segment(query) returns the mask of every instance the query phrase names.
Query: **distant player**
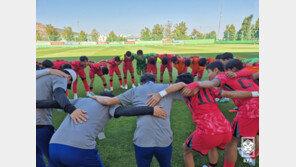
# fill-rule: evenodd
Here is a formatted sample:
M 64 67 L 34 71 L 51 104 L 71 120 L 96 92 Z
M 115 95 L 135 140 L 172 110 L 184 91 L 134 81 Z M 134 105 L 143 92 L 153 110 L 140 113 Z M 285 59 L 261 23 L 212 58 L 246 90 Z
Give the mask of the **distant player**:
M 181 74 L 187 72 L 187 68 L 184 63 L 185 60 L 187 60 L 179 55 L 175 55 L 175 56 L 171 58 L 171 60 L 173 64 L 173 65 L 177 70 L 179 76 Z
M 221 58 L 221 62 L 222 62 L 224 66 L 231 60 L 235 58 L 234 57 L 232 53 L 230 52 L 226 52 L 222 54 Z
M 54 65 L 52 61 L 47 59 L 48 60 L 44 60 L 41 64 L 42 67 L 45 68 L 52 68 Z
M 192 70 L 191 74 L 195 77 L 196 76 L 198 76 L 198 80 L 199 82 L 202 78 L 204 70 L 204 67 L 201 67 L 198 62 L 199 62 L 199 61 L 201 57 L 199 56 L 191 56 L 193 57 L 186 58 L 186 61 L 185 59 L 184 63 L 186 67 L 190 67 Z
M 218 54 L 215 58 L 216 61 L 222 61 L 222 54 Z
M 65 64 L 70 64 L 70 62 L 62 60 L 57 60 L 52 63 L 55 65 L 51 68 L 55 69 L 62 70 L 62 66 Z
M 123 65 L 122 65 L 124 76 L 125 89 L 128 89 L 127 80 L 127 72 L 129 71 L 131 76 L 132 84 L 133 89 L 135 87 L 134 70 L 133 63 L 134 57 L 132 56 L 130 51 L 127 51 L 124 56 L 121 57 L 121 58 L 123 61 Z
M 109 65 L 109 69 L 110 83 L 110 90 L 113 91 L 113 76 L 114 72 L 115 72 L 119 79 L 120 86 L 122 89 L 126 89 L 123 87 L 121 73 L 118 66 L 122 63 L 122 59 L 121 61 L 119 56 L 116 56 L 116 57 L 110 60 L 106 60 L 106 61 Z
M 85 56 L 81 56 L 79 61 L 74 61 L 70 62 L 71 65 L 73 70 L 76 72 L 77 76 L 79 75 L 83 83 L 84 87 L 86 91 L 86 95 L 89 96 L 90 96 L 88 85 L 86 78 L 86 75 L 84 70 L 89 63 L 88 58 Z M 77 91 L 77 87 L 78 79 L 74 82 L 73 87 L 74 99 L 78 98 Z
M 155 56 L 157 55 L 153 53 L 143 54 L 143 51 L 138 49 L 137 54 L 131 53 L 133 57 L 134 57 L 137 62 L 137 76 L 138 86 L 140 86 L 140 81 L 141 75 L 145 74 L 146 73 L 147 65 L 146 58 L 153 55 Z
M 147 62 L 148 60 L 147 66 L 146 73 L 152 73 L 155 77 L 156 78 L 155 83 L 157 83 L 157 57 L 153 56 L 149 56 L 148 58 L 147 56 Z
M 174 57 L 173 55 L 167 54 L 157 54 L 156 56 L 161 59 L 160 74 L 160 83 L 163 83 L 163 75 L 166 68 L 167 68 L 169 75 L 170 80 L 170 84 L 173 84 L 172 68 L 172 60 L 171 62 L 172 57 Z
M 105 74 L 106 76 L 109 72 L 109 69 L 107 67 L 107 63 L 103 61 L 96 63 L 90 65 L 89 72 L 89 76 L 91 81 L 90 82 L 89 88 L 90 90 L 90 95 L 92 96 L 94 95 L 93 90 L 93 85 L 95 74 L 97 74 L 102 80 L 104 88 L 104 90 L 107 90 L 107 85 L 106 80 L 104 76 Z
M 226 144 L 225 157 L 225 167 L 234 167 L 237 157 L 237 145 L 239 141 L 240 137 L 255 137 L 255 157 L 249 159 L 248 163 L 255 167 L 255 159 L 259 153 L 259 98 L 254 98 L 240 99 L 232 98 L 232 99 L 239 110 L 231 125 L 233 129 L 233 137 L 230 143 Z M 259 87 L 255 84 L 253 80 L 245 77 L 229 78 L 225 75 L 224 71 L 224 67 L 222 63 L 218 61 L 215 61 L 207 66 L 206 68 L 208 72 L 210 81 L 202 81 L 197 83 L 199 87 L 203 88 L 207 88 L 220 87 L 225 90 L 255 91 L 259 91 Z M 243 67 L 242 63 L 231 66 L 234 68 L 241 70 Z M 229 66 L 235 61 L 231 61 L 225 66 Z M 227 70 L 231 70 L 230 68 Z

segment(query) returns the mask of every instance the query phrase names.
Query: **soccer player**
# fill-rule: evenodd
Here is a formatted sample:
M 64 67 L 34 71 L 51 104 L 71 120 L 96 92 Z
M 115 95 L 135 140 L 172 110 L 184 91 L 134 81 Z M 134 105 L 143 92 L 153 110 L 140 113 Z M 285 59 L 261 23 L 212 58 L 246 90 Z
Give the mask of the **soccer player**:
M 177 70 L 179 76 L 181 74 L 187 72 L 187 68 L 184 63 L 185 60 L 187 60 L 179 55 L 175 55 L 175 56 L 171 58 L 171 60 L 173 64 L 173 65 Z
M 121 64 L 122 60 L 121 61 L 119 56 L 116 56 L 116 57 L 110 60 L 104 60 L 109 64 L 109 68 L 110 84 L 110 90 L 113 91 L 113 76 L 114 72 L 115 72 L 119 79 L 120 86 L 122 89 L 126 89 L 123 86 L 122 80 L 121 73 L 118 66 Z
M 187 67 L 191 66 L 190 67 L 192 70 L 191 74 L 195 77 L 196 76 L 198 76 L 198 80 L 199 82 L 202 78 L 204 70 L 204 68 L 199 65 L 199 61 L 201 57 L 199 56 L 191 56 L 193 57 L 186 58 L 186 60 L 184 62 L 185 66 Z
M 233 129 L 233 137 L 230 143 L 226 144 L 225 155 L 225 160 L 224 167 L 234 167 L 237 157 L 237 144 L 239 141 L 240 137 L 255 137 L 255 152 L 250 154 L 254 154 L 255 156 L 249 159 L 248 163 L 253 166 L 255 165 L 255 160 L 259 153 L 259 98 L 254 98 L 240 99 L 232 98 L 232 99 L 239 110 L 231 125 Z M 255 84 L 253 80 L 245 77 L 229 78 L 225 75 L 224 70 L 224 66 L 220 61 L 216 61 L 209 64 L 206 68 L 209 74 L 210 81 L 205 81 L 197 82 L 198 87 L 205 88 L 221 87 L 222 89 L 227 90 L 254 91 L 259 91 L 259 88 L 257 84 Z M 241 61 L 238 62 L 241 62 L 232 66 L 239 70 L 243 68 Z M 235 62 L 231 61 L 228 63 L 233 64 Z M 226 64 L 226 66 L 230 66 L 229 64 Z
M 222 54 L 219 54 L 215 57 L 216 61 L 222 61 Z
M 221 62 L 222 62 L 224 66 L 231 60 L 234 58 L 233 54 L 230 52 L 226 52 L 222 54 L 221 58 Z
M 196 129 L 188 138 L 183 145 L 183 154 L 185 165 L 187 167 L 194 167 L 194 162 L 192 154 L 195 151 L 199 152 L 203 157 L 209 152 L 209 157 L 210 167 L 216 167 L 217 165 L 219 155 L 218 154 L 217 148 L 224 149 L 226 144 L 230 142 L 232 137 L 232 130 L 230 125 L 227 119 L 223 115 L 214 99 L 217 97 L 225 96 L 235 98 L 248 98 L 253 96 L 253 94 L 258 94 L 258 92 L 234 91 L 224 91 L 220 89 L 209 88 L 205 88 L 199 89 L 197 86 L 197 82 L 193 83 L 194 79 L 193 75 L 189 73 L 183 73 L 177 77 L 176 83 L 182 82 L 181 86 L 173 85 L 160 92 L 155 94 L 148 100 L 146 104 L 152 106 L 158 103 L 161 98 L 171 93 L 177 92 L 182 89 L 181 94 L 185 96 L 184 99 L 189 108 L 193 118 L 193 121 L 197 124 Z M 189 90 L 190 94 L 183 94 L 184 89 Z
M 57 60 L 53 62 L 54 66 L 51 68 L 61 70 L 64 68 L 62 66 L 65 64 L 70 64 L 70 62 L 62 60 L 57 61 L 59 60 Z
M 48 75 L 52 69 L 46 69 L 44 70 L 40 70 L 36 71 L 36 100 L 51 100 L 55 99 L 59 105 L 63 108 L 65 112 L 69 113 L 72 120 L 77 124 L 77 121 L 82 122 L 81 120 L 86 121 L 87 117 L 82 109 L 78 109 L 70 103 L 65 93 L 66 89 L 70 89 L 76 79 L 76 73 L 70 69 L 66 69 L 62 72 L 68 74 L 68 78 L 55 75 Z M 43 159 L 43 154 L 49 162 L 49 166 L 54 166 L 52 161 L 49 155 L 49 142 L 54 132 L 54 128 L 51 121 L 52 115 L 52 109 L 44 108 L 46 109 L 37 109 L 36 112 L 36 166 L 40 167 L 41 166 L 45 166 Z
M 172 68 L 172 63 L 171 58 L 172 60 L 173 55 L 167 54 L 156 54 L 157 57 L 161 59 L 160 74 L 160 83 L 163 83 L 163 75 L 166 68 L 167 68 L 169 75 L 170 80 L 170 84 L 173 84 Z
M 134 57 L 137 62 L 137 76 L 138 86 L 140 86 L 140 81 L 141 75 L 146 73 L 147 65 L 146 58 L 153 55 L 154 56 L 155 56 L 157 55 L 153 53 L 143 54 L 143 51 L 138 49 L 137 54 L 131 53 L 133 57 Z
M 71 100 L 71 104 L 82 109 L 87 112 L 88 120 L 82 124 L 77 125 L 73 124 L 69 115 L 67 115 L 56 132 L 55 132 L 50 141 L 49 148 L 50 157 L 53 162 L 55 166 L 104 166 L 102 161 L 98 153 L 98 149 L 96 147 L 96 138 L 100 132 L 112 117 L 117 118 L 121 116 L 134 116 L 149 115 L 154 117 L 158 117 L 163 120 L 167 115 L 166 111 L 159 106 L 153 107 L 144 106 L 132 107 L 123 107 L 118 105 L 110 106 L 105 106 L 90 98 L 79 98 L 77 99 Z M 60 105 L 54 100 L 40 100 L 36 102 L 37 108 L 60 108 Z M 109 92 L 103 92 L 99 95 L 113 97 L 113 94 Z
M 77 75 L 79 75 L 83 83 L 84 87 L 86 91 L 86 95 L 89 96 L 90 96 L 88 84 L 86 79 L 86 75 L 84 70 L 89 63 L 88 58 L 85 56 L 81 56 L 79 61 L 74 61 L 70 62 L 71 65 L 73 70 L 75 71 Z M 74 99 L 78 98 L 77 91 L 77 86 L 78 80 L 76 80 L 73 85 L 73 87 Z
M 181 100 L 184 98 L 179 94 L 173 93 L 163 98 L 159 103 L 168 114 L 168 118 L 164 119 L 153 117 L 149 115 L 141 116 L 137 117 L 137 127 L 134 134 L 134 143 L 137 166 L 142 167 L 149 167 L 154 155 L 159 163 L 159 167 L 169 167 L 171 159 L 172 151 L 172 139 L 173 135 L 170 124 L 170 120 L 169 116 L 171 111 L 172 104 L 174 100 Z M 130 89 L 124 93 L 112 98 L 99 96 L 95 96 L 97 101 L 104 105 L 112 105 L 121 104 L 124 106 L 128 105 L 137 106 L 145 106 L 145 102 L 149 99 L 148 95 L 152 93 L 156 93 L 170 86 L 167 84 L 156 84 L 154 75 L 147 73 L 142 75 L 141 80 L 141 86 L 134 88 Z
M 90 82 L 89 88 L 90 90 L 90 95 L 92 96 L 94 95 L 93 90 L 93 85 L 95 74 L 96 74 L 101 78 L 103 83 L 104 89 L 106 92 L 107 88 L 106 80 L 104 76 L 105 74 L 106 76 L 109 72 L 109 69 L 107 67 L 107 63 L 103 61 L 99 61 L 101 62 L 95 63 L 90 65 L 89 72 L 89 76 L 91 81 Z
M 134 74 L 134 70 L 133 63 L 134 57 L 132 56 L 130 51 L 127 51 L 124 56 L 121 57 L 122 60 L 123 58 L 123 64 L 122 68 L 123 68 L 124 77 L 125 89 L 128 89 L 127 80 L 127 71 L 129 71 L 131 76 L 132 84 L 132 88 L 134 88 L 135 87 L 134 82 L 135 84 Z
M 157 57 L 153 56 L 149 56 L 148 58 L 147 56 L 147 62 L 148 60 L 147 66 L 146 73 L 153 73 L 153 75 L 154 75 L 156 79 L 155 83 L 157 83 Z

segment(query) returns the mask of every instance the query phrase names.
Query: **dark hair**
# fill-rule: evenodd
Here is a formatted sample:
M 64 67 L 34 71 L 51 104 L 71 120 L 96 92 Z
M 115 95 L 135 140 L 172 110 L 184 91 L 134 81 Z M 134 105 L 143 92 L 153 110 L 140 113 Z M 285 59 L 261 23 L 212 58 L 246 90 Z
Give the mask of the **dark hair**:
M 215 61 L 211 63 L 206 66 L 206 70 L 210 69 L 210 70 L 214 71 L 215 68 L 218 68 L 219 71 L 224 72 L 225 70 L 224 71 L 224 66 L 222 62 L 218 61 Z
M 145 83 L 149 81 L 155 82 L 155 76 L 154 75 L 149 73 L 146 73 L 142 75 L 140 79 L 140 80 L 141 83 Z
M 225 52 L 222 56 L 222 59 L 224 60 L 228 59 L 226 60 L 230 59 L 233 59 L 233 54 L 229 52 Z
M 237 59 L 232 59 L 234 60 L 230 60 L 225 66 L 225 69 L 228 70 L 228 69 L 232 70 L 234 67 L 239 70 L 243 69 L 243 65 L 241 61 Z
M 72 66 L 70 64 L 66 63 L 67 64 L 62 64 L 61 67 L 61 69 L 72 69 Z
M 175 83 L 182 82 L 186 83 L 184 84 L 189 84 L 193 82 L 194 81 L 194 77 L 191 73 L 187 72 L 185 73 L 181 73 L 183 74 L 178 75 L 176 80 Z
M 42 62 L 42 66 L 45 68 L 50 68 L 54 66 L 53 62 L 49 60 L 45 60 Z
M 101 96 L 114 97 L 114 96 L 111 92 L 103 91 L 105 92 L 101 92 L 99 95 Z
M 157 62 L 156 61 L 155 57 L 150 57 L 148 61 L 148 63 L 153 65 Z
M 131 56 L 131 52 L 129 51 L 127 51 L 125 55 L 129 57 Z
M 106 67 L 104 66 L 103 65 L 102 70 L 103 75 L 107 75 L 109 73 L 109 69 Z
M 171 58 L 171 61 L 174 63 L 176 63 L 177 59 L 178 60 L 177 56 L 175 56 Z
M 207 59 L 205 58 L 200 58 L 198 62 L 199 66 L 205 67 L 204 66 L 206 65 L 207 61 Z
M 87 56 L 81 56 L 80 59 L 80 61 L 88 61 L 88 60 Z
M 218 60 L 222 58 L 222 54 L 218 54 L 215 59 Z
M 143 51 L 141 50 L 139 50 L 138 49 L 137 54 L 139 54 L 143 55 Z
M 118 56 L 116 56 L 115 59 L 116 62 L 120 61 L 120 57 Z
M 191 62 L 191 61 L 190 57 L 188 60 L 187 58 L 184 62 L 185 66 L 188 66 L 186 67 L 190 66 Z
M 41 70 L 42 68 L 40 65 L 36 64 L 36 70 Z
M 162 63 L 163 65 L 167 65 L 168 63 L 168 57 L 165 55 L 162 59 Z

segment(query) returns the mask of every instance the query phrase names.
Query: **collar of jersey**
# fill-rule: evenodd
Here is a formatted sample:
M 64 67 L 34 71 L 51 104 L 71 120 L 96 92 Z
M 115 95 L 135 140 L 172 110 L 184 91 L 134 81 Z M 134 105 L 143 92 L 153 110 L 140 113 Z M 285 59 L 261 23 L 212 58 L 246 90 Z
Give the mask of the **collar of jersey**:
M 144 84 L 150 84 L 150 83 L 154 84 L 154 82 L 150 81 L 149 81 Z

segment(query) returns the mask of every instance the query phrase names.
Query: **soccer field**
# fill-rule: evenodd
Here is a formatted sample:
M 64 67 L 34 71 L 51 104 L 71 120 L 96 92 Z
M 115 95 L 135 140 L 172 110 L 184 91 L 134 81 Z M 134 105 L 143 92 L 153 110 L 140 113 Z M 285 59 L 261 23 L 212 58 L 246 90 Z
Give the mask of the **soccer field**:
M 139 49 L 143 50 L 144 54 L 152 52 L 162 54 L 162 53 L 179 54 L 183 56 L 202 55 L 200 56 L 215 58 L 216 55 L 226 52 L 232 52 L 235 57 L 241 57 L 250 58 L 259 57 L 259 45 L 247 44 L 210 44 L 206 45 L 184 45 L 152 46 L 145 46 L 141 47 L 137 46 L 117 47 L 100 47 L 78 48 L 40 48 L 36 49 L 36 53 L 37 61 L 62 59 L 69 61 L 79 60 L 80 55 L 88 56 L 90 60 L 97 61 L 105 59 L 110 59 L 116 56 L 121 56 L 128 50 L 134 53 Z M 103 140 L 97 140 L 97 147 L 102 160 L 106 167 L 135 167 L 136 163 L 132 138 L 133 140 L 133 133 L 136 128 L 136 117 L 121 117 L 117 119 L 111 119 L 106 126 L 104 131 L 107 138 Z M 182 145 L 190 134 L 195 130 L 195 125 L 192 120 L 190 112 L 184 101 L 175 101 L 173 105 L 170 118 L 171 122 L 171 127 L 174 134 L 173 137 L 173 146 L 172 159 L 171 161 L 172 167 L 180 167 L 184 166 L 182 151 Z M 227 119 L 231 122 L 236 114 L 227 111 L 235 106 L 231 100 L 227 103 L 219 103 L 219 107 Z M 52 122 L 56 129 L 58 128 L 66 115 L 65 113 L 54 110 Z M 208 164 L 208 157 L 201 157 L 197 152 L 194 155 L 196 166 L 200 167 L 204 164 Z M 94 93 L 97 94 L 104 90 L 101 79 L 96 76 L 94 83 Z M 117 76 L 114 74 L 113 83 L 114 81 L 114 95 L 117 95 L 125 91 L 120 88 Z M 81 79 L 78 77 L 78 97 L 86 97 L 86 95 Z M 224 160 L 224 151 L 219 149 L 219 156 L 218 167 L 223 166 Z M 239 155 L 235 166 L 243 167 L 249 165 L 243 162 L 243 160 Z M 164 74 L 164 83 L 169 83 L 169 78 L 167 70 Z M 157 161 L 154 157 L 151 166 L 155 167 L 159 166 Z M 176 69 L 173 69 L 173 76 L 175 81 L 177 74 Z M 130 75 L 128 73 L 128 81 L 129 89 L 131 86 Z M 87 77 L 88 83 L 90 80 L 88 76 L 88 66 L 85 70 Z M 208 79 L 206 70 L 202 79 L 203 80 Z M 109 89 L 109 76 L 105 76 Z M 73 99 L 73 93 L 69 90 L 69 97 Z M 259 166 L 259 159 L 257 157 L 256 166 Z M 122 65 L 119 66 L 122 73 Z M 134 60 L 134 67 L 136 67 L 136 63 Z M 160 66 L 158 62 L 158 73 Z M 192 72 L 189 67 L 189 72 Z M 159 80 L 159 73 L 158 75 L 158 82 Z M 137 74 L 135 73 L 135 79 Z

